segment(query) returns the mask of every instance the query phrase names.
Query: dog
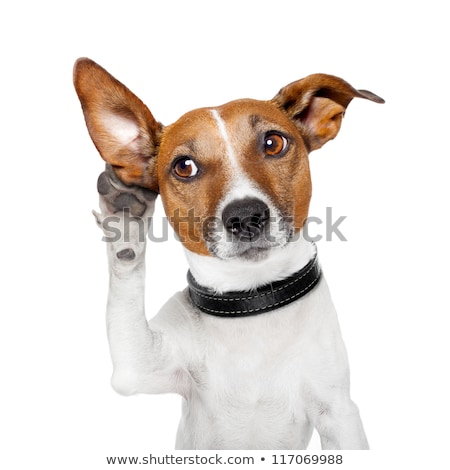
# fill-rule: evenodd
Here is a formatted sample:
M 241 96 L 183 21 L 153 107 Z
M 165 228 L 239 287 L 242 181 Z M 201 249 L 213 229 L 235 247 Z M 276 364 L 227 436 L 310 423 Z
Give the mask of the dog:
M 312 193 L 308 156 L 338 134 L 346 108 L 354 97 L 381 103 L 385 101 L 367 90 L 357 90 L 338 77 L 317 73 L 283 87 L 271 101 L 240 99 L 221 106 L 192 110 L 165 128 L 132 92 L 91 59 L 80 58 L 74 66 L 74 82 L 90 135 L 107 167 L 98 180 L 101 213 L 94 213 L 107 238 L 110 282 L 107 307 L 107 331 L 113 365 L 112 387 L 122 395 L 176 392 L 183 397 L 183 411 L 176 438 L 176 449 L 307 449 L 314 427 L 319 433 L 323 449 L 368 449 L 368 444 L 357 407 L 350 398 L 348 359 L 328 287 L 320 268 L 315 245 L 302 236 Z M 166 214 L 184 248 L 189 266 L 187 289 L 174 295 L 149 322 L 144 311 L 146 241 L 141 232 L 147 230 L 159 194 Z M 111 238 L 112 219 L 120 236 Z

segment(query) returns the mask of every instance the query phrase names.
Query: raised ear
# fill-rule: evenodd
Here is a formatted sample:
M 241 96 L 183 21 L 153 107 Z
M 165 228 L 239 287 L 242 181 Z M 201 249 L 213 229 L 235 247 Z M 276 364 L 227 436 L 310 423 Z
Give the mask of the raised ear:
M 356 97 L 367 99 L 379 103 L 384 103 L 383 99 L 366 90 L 357 90 L 340 78 L 324 74 L 314 74 L 303 79 L 292 83 L 281 89 L 277 95 L 273 98 L 272 102 L 289 115 L 301 132 L 310 151 L 318 149 L 336 136 L 339 131 L 344 113 L 351 100 Z
M 96 63 L 86 58 L 80 58 L 74 65 L 74 85 L 81 103 L 89 133 L 96 147 L 104 160 L 113 166 L 115 172 L 122 182 L 126 184 L 133 184 L 158 191 L 158 184 L 156 170 L 157 150 L 162 129 L 162 125 L 156 121 L 144 103 L 127 88 Z

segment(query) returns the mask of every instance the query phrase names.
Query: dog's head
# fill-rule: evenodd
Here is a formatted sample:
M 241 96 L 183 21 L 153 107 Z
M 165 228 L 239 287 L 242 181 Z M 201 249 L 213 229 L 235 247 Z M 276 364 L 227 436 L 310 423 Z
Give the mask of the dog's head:
M 274 247 L 280 247 L 289 242 L 303 226 L 308 214 L 311 190 L 308 154 L 322 146 L 338 134 L 346 107 L 355 96 L 380 103 L 384 101 L 369 91 L 355 89 L 343 80 L 330 75 L 316 74 L 287 85 L 271 101 L 237 100 L 219 107 L 198 109 L 187 113 L 172 125 L 165 127 L 156 121 L 144 103 L 100 66 L 88 59 L 79 59 L 75 65 L 74 80 L 91 137 L 103 159 L 111 165 L 123 183 L 147 188 L 160 193 L 167 217 L 185 247 L 194 253 L 226 259 L 234 258 L 261 259 Z

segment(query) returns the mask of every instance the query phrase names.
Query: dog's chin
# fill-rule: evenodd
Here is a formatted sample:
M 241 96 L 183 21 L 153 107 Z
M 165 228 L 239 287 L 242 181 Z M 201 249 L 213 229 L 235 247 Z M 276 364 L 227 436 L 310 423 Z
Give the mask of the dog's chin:
M 260 247 L 250 247 L 244 251 L 235 255 L 233 259 L 239 259 L 252 262 L 256 262 L 264 260 L 268 257 L 271 250 L 271 247 L 264 248 Z

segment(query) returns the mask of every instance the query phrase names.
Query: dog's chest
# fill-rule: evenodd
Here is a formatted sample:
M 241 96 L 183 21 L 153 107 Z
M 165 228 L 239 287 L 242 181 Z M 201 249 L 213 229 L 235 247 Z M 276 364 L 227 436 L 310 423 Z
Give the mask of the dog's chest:
M 264 417 L 265 423 L 271 415 L 275 419 L 294 420 L 302 406 L 301 401 L 302 368 L 298 348 L 291 344 L 287 346 L 279 341 L 264 335 L 253 337 L 236 337 L 234 341 L 215 344 L 212 348 L 211 354 L 205 361 L 205 369 L 204 373 L 207 385 L 205 389 L 205 398 L 215 397 L 217 406 L 231 414 L 236 414 L 236 420 L 245 415 L 247 420 L 254 421 L 256 425 L 259 418 Z
M 278 312 L 272 315 L 243 319 L 207 319 L 204 334 L 204 354 L 195 373 L 196 384 L 193 391 L 189 408 L 214 430 L 214 440 L 213 446 L 236 440 L 235 445 L 246 443 L 253 446 L 265 445 L 276 446 L 278 440 L 280 446 L 295 445 L 301 446 L 300 442 L 294 444 L 292 440 L 299 439 L 307 433 L 299 432 L 299 428 L 309 427 L 306 411 L 308 405 L 305 401 L 305 386 L 307 382 L 305 357 L 302 353 L 305 345 L 301 319 L 296 325 L 292 320 L 296 313 L 293 307 L 283 312 L 286 317 L 280 320 L 275 318 Z

